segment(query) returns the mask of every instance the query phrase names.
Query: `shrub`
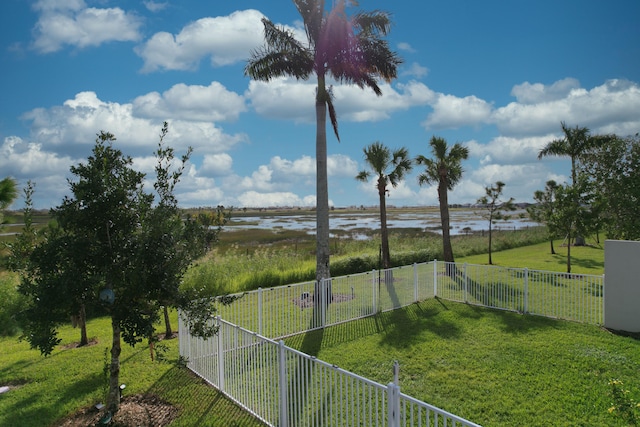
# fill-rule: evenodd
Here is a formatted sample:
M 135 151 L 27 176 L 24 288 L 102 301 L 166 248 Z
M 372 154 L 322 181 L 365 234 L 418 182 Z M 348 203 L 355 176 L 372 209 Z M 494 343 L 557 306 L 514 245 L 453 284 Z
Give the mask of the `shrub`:
M 17 316 L 20 312 L 26 308 L 26 298 L 17 291 L 19 279 L 17 274 L 6 273 L 0 273 L 0 336 L 13 336 L 19 333 L 20 329 Z

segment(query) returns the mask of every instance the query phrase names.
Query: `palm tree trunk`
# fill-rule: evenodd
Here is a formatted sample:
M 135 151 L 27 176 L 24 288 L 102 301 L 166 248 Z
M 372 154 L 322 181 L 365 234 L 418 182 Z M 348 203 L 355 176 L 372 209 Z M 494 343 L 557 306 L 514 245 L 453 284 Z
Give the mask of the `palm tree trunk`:
M 327 96 L 324 80 L 324 76 L 318 76 L 318 91 L 316 99 L 316 118 L 317 122 L 316 145 L 317 182 L 316 195 L 316 239 L 317 243 L 316 252 L 316 280 L 319 281 L 330 277 L 329 230 L 328 180 L 327 169 L 326 105 L 325 98 Z
M 445 262 L 454 262 L 454 257 L 452 249 L 450 234 L 450 218 L 448 206 L 448 197 L 446 183 L 440 182 L 438 187 L 438 191 L 440 206 L 440 212 L 442 229 L 443 243 L 443 256 Z
M 380 202 L 380 210 L 381 232 L 382 256 L 382 265 L 385 270 L 391 267 L 390 254 L 388 235 L 386 207 L 385 194 L 385 183 L 378 181 L 378 187 Z
M 119 323 L 113 316 L 112 319 L 112 337 L 111 360 L 110 369 L 109 390 L 107 402 L 107 408 L 113 415 L 118 411 L 120 403 L 120 396 L 119 379 L 120 365 L 121 343 L 121 331 Z
M 322 313 L 331 301 L 331 284 L 323 279 L 330 279 L 329 215 L 328 194 L 327 155 L 326 130 L 326 119 L 327 109 L 325 100 L 327 95 L 323 76 L 319 75 L 316 102 L 316 118 L 317 122 L 316 139 L 316 277 L 314 303 L 315 326 L 324 326 Z M 326 289 L 322 284 L 328 284 Z

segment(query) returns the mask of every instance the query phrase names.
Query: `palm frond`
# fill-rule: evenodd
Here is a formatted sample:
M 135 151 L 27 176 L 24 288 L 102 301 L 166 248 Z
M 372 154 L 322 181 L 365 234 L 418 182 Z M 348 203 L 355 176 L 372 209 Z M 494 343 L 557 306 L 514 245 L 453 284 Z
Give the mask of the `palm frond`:
M 292 33 L 275 25 L 267 19 L 263 18 L 265 41 L 264 46 L 252 52 L 244 71 L 246 75 L 257 80 L 267 81 L 277 77 L 290 76 L 304 80 L 308 79 L 313 71 L 313 55 L 311 51 L 296 40 Z
M 333 101 L 334 96 L 333 95 L 332 87 L 329 87 L 326 92 L 327 92 L 326 104 L 328 109 L 330 119 L 335 135 L 340 143 L 340 139 L 338 130 L 338 126 L 337 113 L 334 106 Z
M 391 14 L 387 12 L 378 10 L 366 12 L 359 12 L 353 15 L 352 20 L 354 26 L 362 32 L 372 34 L 378 34 L 385 37 L 389 32 L 391 28 Z

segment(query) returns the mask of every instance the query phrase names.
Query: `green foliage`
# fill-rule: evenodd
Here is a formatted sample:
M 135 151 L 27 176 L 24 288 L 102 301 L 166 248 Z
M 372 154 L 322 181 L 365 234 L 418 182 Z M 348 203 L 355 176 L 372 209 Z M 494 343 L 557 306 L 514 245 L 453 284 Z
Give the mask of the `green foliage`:
M 4 273 L 0 272 L 0 337 L 5 336 L 13 336 L 19 333 L 21 330 L 18 318 L 19 313 L 26 308 L 27 300 L 24 296 L 19 293 L 17 289 L 19 283 L 18 276 L 14 274 Z
M 479 198 L 476 202 L 485 210 L 480 216 L 488 220 L 489 234 L 489 244 L 488 248 L 489 264 L 492 264 L 492 226 L 495 221 L 509 219 L 509 215 L 504 214 L 505 211 L 512 211 L 516 209 L 513 197 L 505 201 L 500 199 L 505 183 L 498 181 L 493 185 L 485 187 L 485 195 Z
M 594 203 L 599 209 L 599 221 L 598 228 L 603 230 L 610 239 L 640 240 L 640 222 L 636 220 L 640 215 L 640 159 L 640 134 L 630 137 L 607 136 L 607 144 L 602 144 L 580 155 L 579 175 L 592 184 L 591 188 L 594 192 Z
M 313 252 L 309 252 L 300 245 L 292 245 L 286 238 L 279 242 L 265 240 L 269 243 L 246 242 L 252 247 L 251 251 L 237 244 L 222 244 L 208 257 L 201 259 L 188 270 L 184 277 L 183 289 L 200 289 L 199 292 L 210 295 L 220 295 L 314 280 L 315 274 L 313 260 Z M 379 239 L 375 232 L 370 239 L 363 240 L 347 239 L 336 239 L 332 247 L 333 251 L 331 267 L 332 276 L 348 275 L 370 271 L 381 268 Z M 395 267 L 430 261 L 434 259 L 443 260 L 439 234 L 426 234 L 421 230 L 390 231 L 390 246 L 395 249 L 391 254 L 391 265 Z M 527 229 L 512 231 L 494 231 L 494 250 L 499 251 L 538 243 L 546 240 L 546 234 L 543 227 L 532 227 Z M 479 234 L 453 236 L 452 240 L 457 256 L 462 257 L 477 254 L 487 254 L 486 236 Z
M 16 198 L 18 194 L 17 185 L 16 181 L 10 177 L 6 177 L 0 181 L 0 227 L 4 222 L 4 215 L 3 211 L 11 205 Z
M 215 309 L 211 304 L 193 304 L 200 296 L 195 291 L 181 292 L 180 285 L 182 277 L 192 261 L 205 253 L 216 232 L 190 218 L 183 219 L 173 193 L 192 150 L 183 156 L 179 165 L 174 168 L 174 150 L 162 145 L 169 128 L 165 122 L 156 154 L 157 161 L 155 189 L 158 196 L 157 204 L 153 207 L 154 195 L 143 189 L 145 175 L 132 169 L 132 159 L 113 147 L 115 136 L 101 131 L 87 162 L 70 168 L 75 179 L 69 181 L 72 196 L 65 197 L 61 205 L 50 211 L 60 227 L 51 231 L 33 250 L 25 267 L 20 290 L 30 301 L 24 313 L 25 338 L 44 355 L 49 355 L 60 341 L 57 335 L 58 328 L 71 315 L 80 314 L 83 326 L 85 309 L 98 307 L 108 313 L 112 320 L 113 340 L 111 355 L 108 409 L 113 413 L 119 409 L 118 381 L 122 340 L 132 346 L 152 336 L 161 305 L 187 309 L 187 322 L 205 336 L 211 336 L 216 330 L 205 321 Z

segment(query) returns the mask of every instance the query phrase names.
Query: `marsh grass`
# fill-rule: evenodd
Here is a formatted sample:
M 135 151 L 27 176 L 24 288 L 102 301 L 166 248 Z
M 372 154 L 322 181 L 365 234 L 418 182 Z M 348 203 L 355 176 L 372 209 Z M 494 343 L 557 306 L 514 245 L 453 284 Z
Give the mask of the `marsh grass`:
M 213 294 L 231 293 L 315 280 L 315 237 L 304 232 L 289 230 L 284 231 L 256 230 L 236 230 L 221 233 L 219 244 L 213 252 L 190 269 L 185 278 L 185 286 L 203 286 Z M 380 268 L 380 238 L 375 230 L 355 230 L 355 234 L 368 235 L 367 239 L 331 238 L 331 269 L 333 277 L 371 271 Z M 390 242 L 392 263 L 394 267 L 442 259 L 442 237 L 435 233 L 427 233 L 419 229 L 391 229 Z M 538 226 L 515 231 L 494 231 L 494 252 L 544 242 L 546 238 L 545 230 Z M 487 253 L 488 237 L 479 233 L 454 236 L 452 244 L 456 258 Z

